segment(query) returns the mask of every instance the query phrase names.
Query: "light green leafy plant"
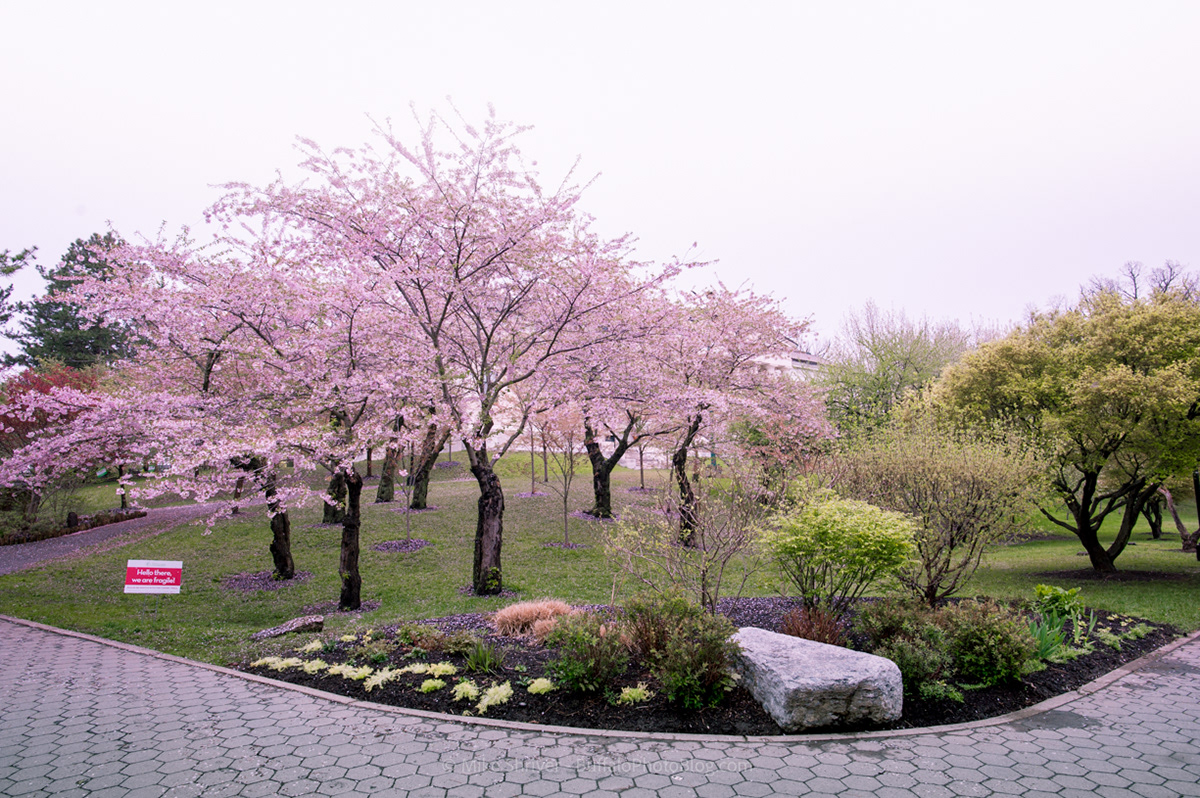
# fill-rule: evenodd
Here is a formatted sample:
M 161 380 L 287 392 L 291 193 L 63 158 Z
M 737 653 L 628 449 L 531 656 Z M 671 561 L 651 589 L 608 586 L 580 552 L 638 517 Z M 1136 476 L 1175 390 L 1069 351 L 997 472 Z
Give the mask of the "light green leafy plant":
M 423 693 L 430 693 L 441 689 L 445 687 L 446 683 L 444 680 L 431 678 L 424 680 L 419 689 Z
M 356 680 L 360 681 L 365 679 L 373 673 L 373 669 L 369 666 L 355 667 L 349 664 L 339 664 L 330 667 L 327 672 L 329 675 L 339 675 L 348 680 Z
M 532 681 L 527 688 L 528 692 L 532 694 L 545 694 L 558 688 L 550 679 L 544 678 L 539 678 Z
M 456 701 L 468 700 L 473 701 L 479 697 L 479 687 L 471 680 L 464 680 L 455 685 L 453 692 L 453 700 Z
M 620 694 L 617 698 L 616 703 L 622 705 L 630 705 L 647 701 L 654 696 L 653 692 L 649 690 L 645 682 L 639 682 L 635 687 L 623 687 Z
M 401 669 L 383 668 L 370 676 L 364 683 L 364 691 L 371 692 L 374 688 L 383 686 L 383 685 L 400 677 L 402 673 Z
M 484 714 L 491 707 L 506 703 L 511 699 L 513 692 L 510 682 L 507 681 L 502 684 L 491 687 L 486 690 L 476 706 L 476 709 L 479 714 Z
M 450 663 L 446 662 L 430 664 L 426 669 L 425 673 L 432 677 L 454 676 L 457 672 L 456 667 Z
M 339 640 L 345 643 L 352 643 L 357 641 L 357 635 L 353 634 L 348 634 L 340 637 Z
M 322 651 L 326 645 L 321 639 L 315 639 L 297 650 L 301 653 L 314 653 L 318 651 Z
M 818 606 L 840 617 L 846 615 L 855 602 L 869 587 L 894 574 L 908 563 L 914 549 L 914 521 L 906 515 L 884 510 L 864 502 L 841 499 L 829 490 L 816 495 L 804 506 L 776 518 L 775 525 L 764 533 L 763 542 L 784 574 L 792 582 L 806 606 Z
M 305 673 L 310 675 L 314 675 L 319 672 L 327 670 L 330 665 L 323 660 L 319 659 L 307 661 L 301 666 Z

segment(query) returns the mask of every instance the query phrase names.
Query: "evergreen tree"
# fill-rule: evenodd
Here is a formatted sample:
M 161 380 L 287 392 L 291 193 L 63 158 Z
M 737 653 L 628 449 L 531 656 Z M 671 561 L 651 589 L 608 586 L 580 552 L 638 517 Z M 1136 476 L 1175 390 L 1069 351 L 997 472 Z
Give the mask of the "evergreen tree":
M 60 262 L 51 269 L 35 263 L 35 268 L 46 283 L 46 293 L 43 298 L 17 304 L 16 308 L 22 313 L 20 324 L 23 329 L 13 336 L 22 349 L 17 355 L 5 355 L 5 364 L 35 367 L 41 363 L 55 361 L 75 369 L 83 369 L 98 363 L 111 363 L 126 356 L 130 347 L 128 331 L 119 325 L 103 326 L 81 315 L 79 305 L 56 298 L 68 292 L 79 278 L 89 276 L 105 278 L 112 271 L 106 254 L 123 243 L 110 232 L 103 235 L 95 233 L 88 240 L 76 239 Z M 20 260 L 27 253 L 22 253 L 13 262 Z

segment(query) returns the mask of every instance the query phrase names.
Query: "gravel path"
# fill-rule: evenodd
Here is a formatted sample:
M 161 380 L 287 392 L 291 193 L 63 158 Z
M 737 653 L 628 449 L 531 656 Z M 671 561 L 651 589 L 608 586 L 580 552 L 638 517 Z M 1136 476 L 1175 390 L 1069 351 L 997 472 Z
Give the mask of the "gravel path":
M 181 524 L 203 517 L 217 508 L 218 503 L 201 504 L 149 509 L 146 516 L 91 529 L 52 539 L 0 547 L 0 576 L 29 568 L 46 561 L 66 557 L 86 548 L 86 554 L 96 553 L 100 550 L 117 547 L 158 534 Z

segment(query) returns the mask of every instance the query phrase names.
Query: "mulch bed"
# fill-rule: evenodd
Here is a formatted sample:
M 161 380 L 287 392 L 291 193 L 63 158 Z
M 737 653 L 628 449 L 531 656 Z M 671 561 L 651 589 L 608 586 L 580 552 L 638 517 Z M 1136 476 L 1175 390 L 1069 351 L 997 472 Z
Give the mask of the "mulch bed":
M 498 636 L 490 627 L 485 614 L 473 613 L 423 622 L 445 632 L 474 631 L 505 652 L 502 671 L 490 676 L 467 673 L 463 655 L 417 653 L 416 659 L 404 645 L 398 645 L 381 661 L 369 662 L 374 667 L 400 667 L 415 661 L 448 662 L 456 666 L 460 678 L 473 678 L 481 687 L 510 680 L 515 694 L 509 702 L 489 709 L 485 717 L 541 724 L 586 728 L 660 732 L 750 735 L 778 735 L 783 733 L 746 690 L 737 687 L 721 706 L 695 711 L 681 711 L 667 703 L 656 680 L 639 662 L 633 662 L 616 684 L 628 687 L 644 681 L 656 694 L 650 701 L 630 706 L 615 706 L 602 695 L 573 694 L 561 689 L 542 695 L 529 694 L 522 686 L 546 674 L 553 652 L 529 639 Z M 1174 639 L 1179 632 L 1165 625 L 1149 624 L 1155 630 L 1140 640 L 1124 640 L 1119 651 L 1097 643 L 1095 652 L 1067 663 L 1049 665 L 1045 670 L 1026 676 L 1020 683 L 964 692 L 964 704 L 906 697 L 903 718 L 891 728 L 911 728 L 979 720 L 1011 712 L 1074 689 Z M 242 665 L 243 670 L 364 700 L 416 709 L 456 714 L 472 707 L 468 702 L 452 703 L 450 690 L 457 679 L 447 678 L 448 687 L 431 694 L 417 690 L 427 676 L 410 674 L 367 693 L 361 683 L 329 675 L 309 675 L 296 668 L 279 672 Z M 783 615 L 797 605 L 794 599 L 781 598 L 722 600 L 718 608 L 738 626 L 753 626 L 778 631 Z M 330 663 L 351 661 L 367 665 L 363 649 L 355 653 L 356 644 L 337 643 L 333 651 L 312 655 Z M 1142 621 L 1098 612 L 1098 627 L 1118 632 Z M 390 637 L 398 627 L 379 626 L 375 634 Z M 308 643 L 309 636 L 296 643 Z
M 362 600 L 359 608 L 355 610 L 339 610 L 337 599 L 326 602 L 302 607 L 301 614 L 305 615 L 358 614 L 370 612 L 380 609 L 381 605 L 381 600 Z
M 312 577 L 312 573 L 308 571 L 297 571 L 291 580 L 282 580 L 276 579 L 273 571 L 268 570 L 251 573 L 245 572 L 226 577 L 221 582 L 222 587 L 228 590 L 235 590 L 245 592 L 252 592 L 260 590 L 272 591 L 303 583 Z
M 372 548 L 376 551 L 392 553 L 411 553 L 431 544 L 427 540 L 416 538 L 418 539 L 387 541 L 374 545 Z

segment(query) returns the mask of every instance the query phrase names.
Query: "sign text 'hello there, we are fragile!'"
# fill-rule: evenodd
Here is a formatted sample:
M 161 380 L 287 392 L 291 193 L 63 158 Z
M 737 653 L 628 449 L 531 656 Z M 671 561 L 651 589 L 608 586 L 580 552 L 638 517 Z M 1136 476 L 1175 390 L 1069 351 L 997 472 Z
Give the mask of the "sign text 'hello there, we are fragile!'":
M 128 560 L 124 589 L 124 593 L 159 594 L 179 594 L 182 582 L 182 561 Z

